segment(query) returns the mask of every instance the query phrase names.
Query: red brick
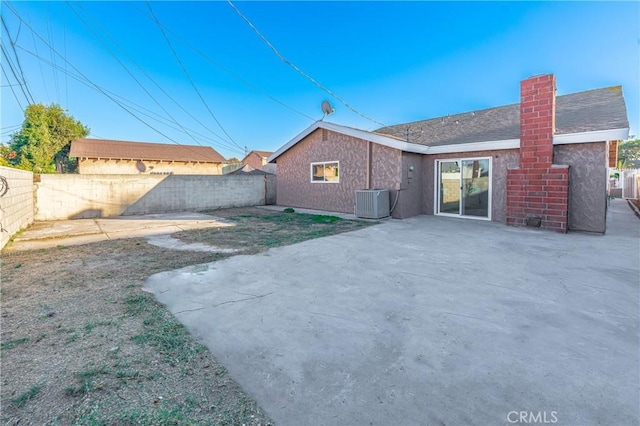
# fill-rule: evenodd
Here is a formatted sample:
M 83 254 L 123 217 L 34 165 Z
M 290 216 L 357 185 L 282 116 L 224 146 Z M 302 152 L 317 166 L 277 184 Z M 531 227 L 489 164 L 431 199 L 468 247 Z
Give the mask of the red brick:
M 561 181 L 566 179 L 568 175 L 568 173 L 560 173 L 554 172 L 556 173 L 551 173 L 547 174 L 546 179 L 549 180 L 559 180 Z
M 568 195 L 569 195 L 568 191 L 547 191 L 547 196 L 551 199 L 559 199 L 566 200 Z
M 525 208 L 524 211 L 525 213 L 534 215 L 538 215 L 542 213 L 542 211 L 541 209 L 531 208 Z
M 546 189 L 548 193 L 555 195 L 566 194 L 568 191 L 568 184 L 566 185 L 561 186 L 553 185 L 545 185 L 545 189 Z
M 531 165 L 532 168 L 543 169 L 549 166 L 547 165 L 550 164 L 550 160 L 548 161 L 542 162 L 541 163 L 539 159 L 539 162 Z
M 543 209 L 547 206 L 546 205 L 545 203 L 541 203 L 529 202 L 528 205 L 529 208 Z

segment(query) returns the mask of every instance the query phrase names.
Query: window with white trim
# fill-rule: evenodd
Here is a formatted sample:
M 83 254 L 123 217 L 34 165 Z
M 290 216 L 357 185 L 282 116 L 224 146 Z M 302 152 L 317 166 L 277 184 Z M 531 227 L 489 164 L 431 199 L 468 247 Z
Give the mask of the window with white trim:
M 311 163 L 310 174 L 311 172 L 311 182 L 320 182 L 339 183 L 339 161 L 333 161 L 331 162 L 323 162 Z

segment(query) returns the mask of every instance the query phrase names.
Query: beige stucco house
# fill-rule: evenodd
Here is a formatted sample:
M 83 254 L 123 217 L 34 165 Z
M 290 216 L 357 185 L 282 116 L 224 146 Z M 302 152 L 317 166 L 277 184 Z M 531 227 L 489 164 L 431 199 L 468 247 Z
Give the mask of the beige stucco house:
M 94 139 L 79 139 L 72 142 L 69 156 L 78 158 L 78 170 L 80 174 L 180 174 L 217 175 L 222 174 L 222 167 L 227 161 L 212 148 L 207 146 L 197 146 Z

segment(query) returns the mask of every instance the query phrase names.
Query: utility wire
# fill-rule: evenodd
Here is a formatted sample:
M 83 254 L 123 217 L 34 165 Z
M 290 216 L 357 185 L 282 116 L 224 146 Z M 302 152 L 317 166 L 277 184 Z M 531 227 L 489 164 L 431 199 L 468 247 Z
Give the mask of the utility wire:
M 83 76 L 76 75 L 65 69 L 60 65 L 54 64 L 36 53 L 30 51 L 17 44 L 17 48 L 22 50 L 38 59 L 48 65 L 57 69 L 82 84 L 104 95 L 108 94 L 107 97 L 134 117 L 162 135 L 166 137 L 163 133 L 152 127 L 127 109 L 133 110 L 162 124 L 175 130 L 179 130 L 176 127 L 166 124 L 167 119 L 135 103 L 93 83 Z M 202 135 L 203 139 L 211 141 L 211 143 L 233 152 L 238 153 L 243 152 L 236 147 L 214 140 L 209 137 Z M 182 144 L 170 138 L 167 138 L 178 145 Z M 191 129 L 189 129 L 193 133 L 200 134 Z M 124 106 L 119 103 L 121 102 L 127 103 Z M 149 112 L 145 114 L 142 110 Z M 119 101 L 113 98 L 119 98 Z
M 4 16 L 0 14 L 0 20 L 6 32 L 13 52 L 15 57 L 16 64 L 26 91 L 30 97 L 31 103 L 35 103 L 34 99 L 30 91 L 20 62 L 19 57 L 15 48 L 15 44 L 18 38 L 19 30 L 15 40 L 12 39 L 7 25 L 5 21 Z
M 20 102 L 17 96 L 13 87 L 16 86 L 22 86 L 19 84 L 12 84 L 8 85 L 18 105 L 23 112 L 24 114 L 24 108 Z M 7 81 L 9 81 L 9 79 L 4 67 L 2 63 L 0 61 L 0 67 L 4 76 Z
M 181 128 L 183 132 L 193 139 L 196 144 L 203 145 L 191 135 L 162 105 L 150 92 L 110 48 L 94 30 L 89 25 L 84 19 L 71 5 L 67 0 L 66 4 L 76 15 L 81 21 L 91 32 L 98 41 L 103 45 L 106 50 L 124 69 L 129 75 L 138 85 L 169 118 L 177 125 Z
M 53 53 L 52 28 L 51 24 L 52 20 L 51 13 L 51 3 L 47 3 L 47 10 L 49 15 L 49 19 L 47 21 L 47 34 L 49 43 L 44 43 L 48 45 L 46 46 L 51 46 L 50 49 L 51 60 L 55 65 L 56 63 L 55 55 Z M 53 70 L 54 84 L 56 96 L 56 101 L 60 104 L 60 92 L 59 87 L 58 76 L 55 67 Z
M 105 29 L 101 27 L 99 23 L 92 17 L 90 13 L 83 8 L 82 5 L 78 4 L 85 14 L 92 18 L 93 22 L 104 35 L 124 54 L 126 58 L 136 66 L 151 82 L 177 106 L 205 129 L 210 132 L 216 137 L 226 142 L 224 137 L 219 135 L 208 126 L 203 123 L 182 105 L 147 73 L 145 69 L 136 62 L 108 33 Z M 195 131 L 190 130 L 192 134 Z M 178 123 L 174 119 L 174 122 Z
M 10 126 L 6 126 L 1 129 L 0 132 L 2 135 L 6 135 L 6 134 L 15 132 L 16 131 L 22 126 L 21 124 L 17 124 L 17 125 Z
M 163 36 L 174 56 L 181 68 L 183 72 L 196 92 L 198 96 L 204 105 L 211 116 L 225 134 L 231 141 L 235 145 L 239 148 L 242 149 L 242 148 L 231 136 L 222 125 L 210 108 L 202 95 L 195 84 L 185 66 L 178 55 L 155 14 L 152 9 L 150 3 L 146 1 L 147 6 L 156 24 Z
M 0 50 L 3 56 L 5 57 L 6 61 L 5 61 L 9 67 L 11 73 L 16 81 L 20 86 L 20 88 L 27 103 L 29 105 L 33 103 L 30 99 L 28 92 L 25 88 L 25 84 L 21 82 L 19 77 L 5 48 L 3 44 L 0 44 Z
M 239 81 L 255 91 L 262 94 L 275 102 L 288 109 L 312 121 L 317 121 L 317 119 L 306 114 L 286 104 L 273 96 L 264 90 L 253 84 L 217 62 L 185 40 L 185 39 L 165 25 L 164 24 L 160 24 L 165 30 L 204 59 L 221 70 Z M 150 15 L 146 14 L 138 8 L 134 6 L 137 11 L 143 15 L 153 20 Z M 129 59 L 135 63 L 131 58 Z
M 319 88 L 327 93 L 339 101 L 354 113 L 368 120 L 384 127 L 384 124 L 370 117 L 365 115 L 353 107 L 342 98 L 312 77 L 282 55 L 275 47 L 251 22 L 232 2 L 231 0 L 227 0 L 227 2 L 232 8 L 266 44 L 276 55 L 280 60 L 310 81 Z
M 161 131 L 152 126 L 144 120 L 139 117 L 99 86 L 94 83 L 75 66 L 67 61 L 68 65 L 73 69 L 84 79 L 96 89 L 115 103 L 135 118 L 146 126 L 155 131 L 164 137 L 179 145 L 181 144 Z M 6 5 L 18 19 L 26 25 L 49 49 L 51 53 L 56 55 L 64 59 L 64 57 L 57 52 L 46 40 L 29 25 L 24 20 L 16 10 L 9 3 L 5 3 Z
M 48 90 L 48 86 L 45 78 L 43 69 L 42 64 L 39 60 L 38 64 L 45 91 L 45 93 L 48 100 L 50 98 Z M 35 36 L 32 32 L 31 34 L 32 38 L 34 47 L 37 54 L 38 53 L 39 54 Z M 27 19 L 30 24 L 31 24 L 31 20 L 29 15 L 27 12 Z
M 312 121 L 317 121 L 317 119 L 306 114 L 286 104 L 259 87 L 238 75 L 210 57 L 194 46 L 178 34 L 165 25 L 161 24 L 164 30 L 180 41 L 186 46 L 216 67 L 239 81 L 257 92 L 262 94 L 278 104 Z M 141 13 L 145 14 L 137 8 L 136 8 Z M 149 17 L 151 16 L 147 15 L 145 16 Z

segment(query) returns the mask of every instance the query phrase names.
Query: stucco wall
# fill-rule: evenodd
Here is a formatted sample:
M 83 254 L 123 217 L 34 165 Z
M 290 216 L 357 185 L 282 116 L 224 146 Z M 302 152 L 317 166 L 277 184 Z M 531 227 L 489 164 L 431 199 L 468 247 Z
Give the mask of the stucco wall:
M 116 160 L 80 159 L 78 162 L 79 174 L 161 174 L 200 175 L 222 175 L 222 164 L 212 163 L 196 163 L 176 162 L 144 161 Z
M 187 175 L 41 175 L 36 187 L 35 220 L 53 220 L 73 218 L 106 217 L 168 212 L 173 211 L 192 211 L 243 206 L 263 205 L 269 197 L 265 192 L 268 188 L 263 175 L 227 175 L 221 176 Z
M 367 165 L 367 142 L 357 138 L 325 130 L 326 140 L 323 140 L 323 131 L 319 129 L 309 135 L 277 159 L 278 172 L 277 185 L 277 205 L 350 213 L 354 213 L 355 199 L 355 190 L 366 189 Z M 400 175 L 402 156 L 401 151 L 372 143 L 371 148 L 372 154 L 371 187 L 377 189 L 391 189 L 391 203 L 394 199 L 395 192 L 400 186 Z M 312 183 L 310 177 L 310 164 L 314 162 L 339 161 L 339 183 Z
M 430 214 L 434 214 L 434 198 L 435 160 L 454 159 L 462 159 L 476 157 L 492 157 L 491 168 L 492 177 L 491 204 L 491 220 L 497 222 L 506 223 L 506 187 L 507 169 L 511 167 L 518 167 L 519 159 L 518 149 L 512 150 L 482 151 L 461 153 L 430 155 L 423 156 L 423 196 L 425 209 L 423 213 Z
M 4 247 L 12 236 L 20 230 L 25 228 L 34 221 L 34 196 L 33 175 L 31 172 L 0 166 L 0 175 L 6 179 L 8 189 L 4 195 L 0 198 L 0 249 Z M 4 192 L 4 187 L 0 193 Z
M 398 202 L 393 213 L 393 217 L 404 218 L 426 213 L 425 212 L 424 191 L 423 185 L 424 179 L 424 164 L 423 155 L 414 153 L 402 152 L 402 164 L 400 172 L 401 182 L 401 191 L 398 197 Z M 394 200 L 395 194 L 392 198 L 392 203 Z
M 554 146 L 554 163 L 568 165 L 570 166 L 569 185 L 569 215 L 568 230 L 604 233 L 606 228 L 607 178 L 607 143 L 601 143 L 593 143 L 558 145 Z

